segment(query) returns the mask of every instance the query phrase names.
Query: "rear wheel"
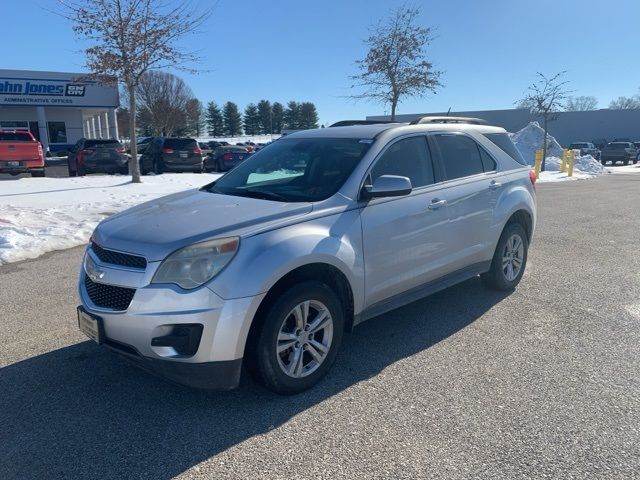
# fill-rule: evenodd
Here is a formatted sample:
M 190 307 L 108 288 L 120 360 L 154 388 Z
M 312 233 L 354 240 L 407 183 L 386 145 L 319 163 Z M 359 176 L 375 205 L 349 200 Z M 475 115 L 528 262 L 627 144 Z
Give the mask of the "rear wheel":
M 481 275 L 483 283 L 491 288 L 503 291 L 513 290 L 520 281 L 524 273 L 526 266 L 528 251 L 528 241 L 526 233 L 522 226 L 518 223 L 509 223 L 503 231 L 495 251 L 489 271 Z
M 344 328 L 344 322 L 341 303 L 337 295 L 327 286 L 319 282 L 310 281 L 297 284 L 288 290 L 271 305 L 262 323 L 249 340 L 247 351 L 248 367 L 252 374 L 269 389 L 280 394 L 294 394 L 307 389 L 315 384 L 327 373 L 334 361 L 341 342 Z
M 82 165 L 78 165 L 76 162 L 76 170 L 77 176 L 84 176 L 86 175 L 86 171 L 84 166 Z

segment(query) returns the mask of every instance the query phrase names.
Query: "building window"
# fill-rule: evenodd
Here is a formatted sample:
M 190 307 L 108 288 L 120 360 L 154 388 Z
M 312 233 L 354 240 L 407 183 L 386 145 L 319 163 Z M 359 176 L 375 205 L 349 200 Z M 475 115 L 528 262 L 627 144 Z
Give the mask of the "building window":
M 29 130 L 29 122 L 27 121 L 0 121 L 0 128 L 5 129 Z
M 67 139 L 66 126 L 64 122 L 47 122 L 48 129 L 49 143 L 67 143 Z

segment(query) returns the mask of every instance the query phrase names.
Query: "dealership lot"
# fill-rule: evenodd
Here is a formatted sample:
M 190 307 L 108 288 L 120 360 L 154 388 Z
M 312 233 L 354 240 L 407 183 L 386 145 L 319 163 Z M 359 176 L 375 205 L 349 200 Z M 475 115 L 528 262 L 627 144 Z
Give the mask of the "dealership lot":
M 486 291 L 475 279 L 365 323 L 346 339 L 333 371 L 318 387 L 292 398 L 270 394 L 246 377 L 238 390 L 225 393 L 204 393 L 176 386 L 147 375 L 83 338 L 75 326 L 76 279 L 83 248 L 71 249 L 0 267 L 0 392 L 0 479 L 80 476 L 84 478 L 468 478 L 475 477 L 632 478 L 640 470 L 640 284 L 637 239 L 640 228 L 640 176 L 620 174 L 585 181 L 539 185 L 539 222 L 524 280 L 512 295 Z

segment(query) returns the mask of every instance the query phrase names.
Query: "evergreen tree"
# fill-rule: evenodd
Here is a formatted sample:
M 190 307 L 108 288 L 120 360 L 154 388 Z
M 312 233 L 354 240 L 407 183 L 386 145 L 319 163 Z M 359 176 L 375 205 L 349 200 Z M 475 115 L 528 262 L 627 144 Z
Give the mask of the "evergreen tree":
M 310 102 L 303 102 L 300 106 L 300 118 L 299 127 L 305 129 L 311 129 L 318 128 L 318 117 L 316 108 L 314 104 Z
M 272 133 L 272 108 L 270 102 L 267 100 L 260 100 L 257 106 L 259 118 L 260 134 L 268 134 Z
M 261 117 L 260 117 L 258 109 L 255 104 L 251 103 L 245 108 L 243 121 L 244 123 L 244 128 L 245 134 L 250 135 L 255 135 L 260 133 L 260 123 Z
M 278 102 L 274 102 L 272 106 L 272 132 L 270 133 L 280 134 L 282 130 L 284 121 L 284 108 L 282 104 Z
M 240 135 L 242 132 L 242 120 L 241 115 L 236 104 L 230 101 L 225 104 L 223 108 L 224 130 L 225 135 L 232 136 Z
M 207 129 L 210 136 L 217 137 L 224 135 L 224 125 L 222 113 L 220 109 L 214 101 L 212 101 L 207 104 L 205 115 L 205 118 Z
M 300 104 L 294 101 L 288 101 L 287 108 L 284 113 L 284 122 L 287 129 L 300 129 Z

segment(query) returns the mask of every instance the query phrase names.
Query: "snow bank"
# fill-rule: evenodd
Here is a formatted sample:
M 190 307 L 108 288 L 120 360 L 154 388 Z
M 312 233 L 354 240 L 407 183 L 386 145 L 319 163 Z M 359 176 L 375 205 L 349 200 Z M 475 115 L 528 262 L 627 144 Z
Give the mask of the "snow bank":
M 545 165 L 546 172 L 541 172 L 538 182 L 548 182 L 594 178 L 592 177 L 611 172 L 602 166 L 601 163 L 590 155 L 576 157 L 574 161 L 574 169 L 572 177 L 568 177 L 567 173 L 560 173 L 561 165 L 562 148 L 552 135 L 547 135 L 547 155 Z M 544 135 L 544 131 L 537 122 L 532 122 L 518 132 L 509 134 L 516 147 L 530 165 L 534 164 L 536 150 L 540 149 L 543 144 Z
M 531 122 L 518 132 L 509 134 L 512 140 L 524 158 L 530 165 L 534 165 L 535 151 L 543 147 L 544 130 L 539 126 L 538 122 Z M 553 136 L 547 134 L 547 156 L 562 157 L 562 146 L 557 142 Z
M 275 134 L 271 135 L 246 135 L 231 137 L 213 137 L 205 136 L 195 138 L 198 142 L 219 141 L 225 141 L 233 145 L 240 142 L 245 143 L 243 142 L 251 141 L 255 143 L 267 143 L 279 138 L 280 138 L 281 134 Z
M 37 257 L 47 252 L 85 244 L 99 221 L 111 215 L 134 205 L 175 192 L 200 187 L 218 178 L 219 174 L 165 174 L 157 176 L 145 176 L 142 184 L 132 184 L 127 176 L 92 176 L 72 178 L 28 178 L 0 180 L 0 264 Z

